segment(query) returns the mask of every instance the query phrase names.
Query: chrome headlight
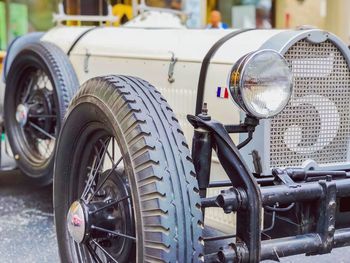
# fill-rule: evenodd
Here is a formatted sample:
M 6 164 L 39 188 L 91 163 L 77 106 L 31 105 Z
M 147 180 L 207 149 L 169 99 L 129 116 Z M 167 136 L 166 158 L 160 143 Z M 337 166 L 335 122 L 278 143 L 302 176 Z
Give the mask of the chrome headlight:
M 288 64 L 284 57 L 274 50 L 261 50 L 247 54 L 241 58 L 234 66 L 230 74 L 229 85 L 231 94 L 236 104 L 244 111 L 248 114 L 260 118 L 269 118 L 275 116 L 283 110 L 289 101 L 292 94 L 292 73 L 288 66 Z

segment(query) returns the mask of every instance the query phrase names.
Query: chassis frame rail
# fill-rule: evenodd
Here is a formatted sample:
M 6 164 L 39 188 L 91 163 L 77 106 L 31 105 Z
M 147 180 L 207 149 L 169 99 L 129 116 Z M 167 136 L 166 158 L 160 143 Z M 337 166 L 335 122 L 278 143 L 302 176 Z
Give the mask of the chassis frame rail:
M 205 255 L 205 262 L 257 262 L 268 259 L 279 261 L 280 257 L 302 254 L 312 255 L 330 253 L 333 248 L 350 245 L 350 217 L 346 227 L 336 229 L 336 221 L 339 198 L 350 197 L 350 173 L 345 171 L 305 171 L 301 169 L 272 169 L 272 176 L 256 178 L 247 167 L 236 146 L 229 135 L 229 132 L 252 132 L 259 122 L 249 121 L 236 126 L 226 126 L 216 121 L 212 120 L 205 109 L 202 114 L 195 116 L 188 115 L 188 119 L 195 129 L 194 133 L 192 155 L 197 175 L 203 211 L 208 207 L 221 207 L 225 213 L 237 213 L 236 233 L 206 241 L 213 241 L 231 237 L 235 237 L 235 242 L 227 244 L 216 253 Z M 312 214 L 316 219 L 313 225 L 312 231 L 303 231 L 292 236 L 278 235 L 279 233 L 269 240 L 264 240 L 263 235 L 275 227 L 276 213 L 285 212 L 295 208 L 295 204 L 312 204 Z M 210 168 L 212 149 L 216 151 L 218 158 L 230 181 L 210 182 Z M 271 226 L 261 231 L 262 209 L 272 212 Z M 212 197 L 206 197 L 206 190 L 210 187 L 221 187 L 223 186 L 231 188 L 221 191 L 219 195 Z M 288 205 L 280 209 L 279 205 Z

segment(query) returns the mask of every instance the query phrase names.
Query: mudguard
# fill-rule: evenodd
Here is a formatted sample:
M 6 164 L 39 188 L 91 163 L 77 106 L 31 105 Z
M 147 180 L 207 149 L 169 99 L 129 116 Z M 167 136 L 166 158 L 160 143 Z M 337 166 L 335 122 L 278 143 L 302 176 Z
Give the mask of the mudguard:
M 28 44 L 38 42 L 44 34 L 43 32 L 33 32 L 20 37 L 15 38 L 10 44 L 7 50 L 7 53 L 5 58 L 3 71 L 3 75 L 2 77 L 4 82 L 6 82 L 6 78 L 12 63 L 17 54 L 21 51 L 24 46 Z

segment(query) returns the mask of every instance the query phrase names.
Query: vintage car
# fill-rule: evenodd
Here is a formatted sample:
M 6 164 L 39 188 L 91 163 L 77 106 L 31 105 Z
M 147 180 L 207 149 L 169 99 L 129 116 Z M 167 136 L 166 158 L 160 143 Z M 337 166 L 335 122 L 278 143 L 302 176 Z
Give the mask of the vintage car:
M 292 30 L 200 30 L 186 29 L 178 17 L 179 13 L 150 9 L 120 28 L 106 27 L 56 27 L 44 34 L 34 33 L 18 39 L 10 46 L 3 70 L 3 124 L 9 143 L 3 143 L 2 156 L 11 167 L 11 155 L 21 170 L 37 184 L 49 184 L 53 179 L 55 219 L 61 262 L 258 262 L 298 254 L 312 255 L 330 253 L 332 248 L 350 245 L 350 72 L 349 65 L 350 53 L 345 43 L 332 33 L 317 29 L 303 28 Z M 221 231 L 219 236 L 207 236 L 204 231 L 204 223 Z M 221 246 L 212 252 L 207 249 L 207 244 L 220 242 Z M 166 28 L 160 28 L 159 21 L 168 21 Z

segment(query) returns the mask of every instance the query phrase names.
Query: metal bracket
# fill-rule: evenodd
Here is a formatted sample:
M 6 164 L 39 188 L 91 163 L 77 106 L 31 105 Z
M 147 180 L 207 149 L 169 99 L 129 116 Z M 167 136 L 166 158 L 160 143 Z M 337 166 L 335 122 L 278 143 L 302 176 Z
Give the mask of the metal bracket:
M 225 246 L 221 248 L 217 254 L 217 258 L 218 262 L 226 263 L 229 262 L 248 262 L 249 258 L 247 257 L 248 253 L 248 248 L 244 242 L 238 242 L 236 243 L 232 243 Z
M 261 162 L 261 158 L 258 151 L 257 150 L 253 150 L 249 155 L 251 155 L 253 160 L 254 169 L 256 174 L 261 175 L 263 172 L 262 164 Z
M 91 55 L 88 50 L 87 48 L 86 51 L 84 59 L 84 72 L 87 73 L 89 72 L 89 60 Z
M 335 227 L 336 209 L 337 205 L 336 204 L 336 200 L 337 190 L 335 181 L 329 181 L 323 180 L 319 181 L 319 184 L 322 186 L 324 195 L 323 199 L 320 200 L 320 206 L 319 213 L 320 211 L 320 216 L 317 227 L 317 231 L 322 239 L 322 245 L 319 251 L 317 251 L 321 254 L 330 253 L 333 247 L 334 239 Z
M 225 213 L 228 214 L 234 211 L 238 211 L 242 209 L 242 210 L 247 208 L 247 198 L 246 193 L 243 189 L 232 187 L 231 188 L 226 190 L 222 190 L 220 194 L 217 196 L 216 203 L 221 207 L 222 207 Z
M 279 169 L 273 169 L 272 172 L 273 175 L 277 178 L 284 184 L 290 187 L 295 188 L 299 186 L 299 185 L 295 183 L 285 170 Z
M 175 65 L 176 64 L 178 60 L 175 56 L 174 52 L 170 51 L 171 55 L 172 55 L 171 60 L 169 67 L 168 74 L 168 79 L 169 83 L 171 83 L 175 82 L 174 76 L 173 78 Z

